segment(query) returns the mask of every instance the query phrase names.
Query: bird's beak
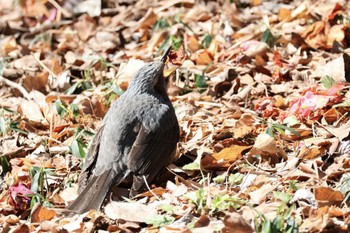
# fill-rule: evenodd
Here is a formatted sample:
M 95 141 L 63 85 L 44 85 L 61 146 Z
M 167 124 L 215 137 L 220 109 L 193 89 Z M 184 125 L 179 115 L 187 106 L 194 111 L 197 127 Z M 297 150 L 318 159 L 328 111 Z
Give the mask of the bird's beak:
M 160 61 L 164 63 L 166 62 L 167 58 L 168 55 L 170 51 L 172 46 L 170 45 L 165 51 Z

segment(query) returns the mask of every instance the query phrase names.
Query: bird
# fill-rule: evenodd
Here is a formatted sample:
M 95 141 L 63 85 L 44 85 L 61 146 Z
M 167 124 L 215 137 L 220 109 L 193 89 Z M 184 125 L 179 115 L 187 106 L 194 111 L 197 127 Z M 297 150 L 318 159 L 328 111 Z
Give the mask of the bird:
M 102 206 L 107 195 L 112 187 L 119 185 L 130 176 L 132 181 L 129 197 L 133 197 L 143 191 L 147 186 L 145 182 L 149 183 L 155 180 L 161 171 L 173 161 L 180 135 L 180 130 L 174 107 L 167 94 L 163 70 L 171 47 L 170 45 L 160 60 L 145 64 L 137 73 L 131 81 L 127 89 L 111 106 L 104 117 L 100 126 L 96 133 L 88 152 L 78 180 L 78 197 L 68 206 L 68 210 L 77 213 L 83 213 L 92 209 L 99 210 Z

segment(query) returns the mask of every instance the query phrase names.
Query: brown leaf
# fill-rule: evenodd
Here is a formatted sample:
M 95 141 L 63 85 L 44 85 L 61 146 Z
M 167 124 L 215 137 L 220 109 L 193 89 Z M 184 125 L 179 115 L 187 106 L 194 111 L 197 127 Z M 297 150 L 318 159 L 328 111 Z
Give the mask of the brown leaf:
M 341 202 L 344 200 L 344 196 L 340 191 L 334 190 L 328 187 L 319 187 L 315 188 L 315 196 L 316 200 L 321 201 L 337 202 Z
M 148 8 L 148 10 L 144 16 L 144 17 L 139 20 L 138 23 L 137 29 L 143 28 L 147 28 L 153 26 L 157 20 L 158 18 L 157 14 L 155 14 L 152 8 Z
M 279 8 L 278 15 L 279 19 L 282 21 L 290 21 L 292 19 L 291 15 L 291 11 L 289 9 L 285 8 Z
M 44 72 L 40 73 L 36 73 L 38 74 L 34 77 L 30 76 L 26 76 L 23 80 L 23 86 L 24 86 L 26 90 L 30 91 L 33 90 L 37 90 L 43 93 L 46 93 L 46 86 L 48 83 L 48 79 L 49 75 L 48 72 Z
M 79 18 L 79 21 L 74 24 L 74 28 L 78 33 L 79 37 L 84 41 L 86 41 L 92 34 L 96 27 L 94 20 L 89 16 L 86 13 Z
M 262 186 L 258 189 L 254 191 L 249 193 L 250 199 L 253 204 L 257 204 L 258 205 L 262 203 L 268 194 L 272 192 L 272 191 L 276 189 L 277 185 L 276 184 L 274 185 L 270 183 L 266 183 L 266 184 Z
M 327 130 L 328 131 L 336 137 L 341 141 L 345 138 L 349 136 L 350 132 L 350 121 L 348 121 L 348 122 L 338 127 L 331 126 L 327 126 L 325 127 Z
M 325 155 L 326 151 L 327 153 L 327 148 L 323 147 L 314 146 L 312 147 L 308 147 L 304 146 L 306 147 L 302 147 L 298 153 L 298 157 L 304 160 L 307 160 L 317 158 L 317 157 Z
M 204 49 L 200 50 L 199 50 L 193 54 L 192 53 L 191 60 L 192 60 L 198 65 L 207 65 L 213 62 L 213 58 L 211 54 L 206 50 L 202 50 Z
M 12 233 L 24 233 L 31 232 L 34 230 L 30 228 L 27 224 L 23 223 L 12 231 Z
M 222 232 L 225 233 L 250 233 L 254 232 L 249 223 L 244 219 L 242 215 L 236 212 L 232 212 L 230 213 L 226 213 L 226 214 L 223 221 L 225 225 L 222 229 Z
M 332 47 L 334 42 L 336 41 L 339 42 L 343 42 L 345 37 L 345 32 L 347 28 L 347 25 L 343 25 L 341 24 L 339 25 L 334 25 L 331 27 L 329 32 L 327 36 L 327 45 L 328 47 Z
M 205 156 L 201 161 L 201 165 L 206 169 L 225 169 L 227 168 L 233 163 L 239 159 L 242 158 L 244 152 L 250 149 L 252 147 L 250 146 L 242 146 L 234 145 L 228 148 L 225 148 L 218 153 L 211 155 Z
M 22 100 L 20 108 L 20 112 L 31 121 L 34 123 L 46 125 L 48 123 L 44 117 L 42 113 L 39 105 L 33 101 L 23 100 Z
M 287 157 L 285 152 L 279 148 L 277 147 L 276 140 L 268 134 L 264 133 L 260 133 L 262 134 L 259 134 L 255 141 L 253 148 L 249 152 L 249 154 L 253 155 L 255 154 L 259 154 L 267 156 L 272 160 L 272 164 L 278 161 L 278 157 L 282 157 L 283 159 L 287 160 Z
M 196 222 L 194 225 L 195 228 L 199 228 L 208 226 L 210 222 L 210 220 L 208 216 L 206 215 L 202 215 Z
M 56 212 L 45 207 L 40 205 L 38 205 L 36 209 L 35 207 L 31 214 L 31 221 L 34 223 L 39 223 L 44 220 L 50 220 L 56 216 L 57 215 Z
M 200 44 L 198 40 L 195 36 L 188 36 L 187 41 L 187 45 L 188 49 L 192 52 L 195 52 L 200 49 Z
M 168 54 L 169 60 L 169 62 L 173 64 L 174 65 L 181 66 L 186 59 L 186 56 L 183 45 L 182 44 L 178 51 L 170 51 L 169 56 Z

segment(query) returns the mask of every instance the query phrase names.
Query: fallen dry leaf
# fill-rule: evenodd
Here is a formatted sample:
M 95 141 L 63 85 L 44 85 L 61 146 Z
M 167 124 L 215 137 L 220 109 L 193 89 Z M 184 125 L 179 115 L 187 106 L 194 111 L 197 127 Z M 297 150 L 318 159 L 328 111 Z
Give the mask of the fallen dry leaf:
M 234 145 L 228 148 L 225 148 L 218 153 L 204 157 L 201 161 L 201 165 L 206 169 L 225 169 L 232 165 L 231 164 L 235 162 L 243 157 L 243 153 L 251 148 L 250 146 L 242 146 Z
M 182 44 L 178 51 L 170 51 L 169 55 L 168 56 L 169 58 L 169 62 L 173 64 L 174 65 L 181 66 L 186 59 L 186 56 L 183 45 Z
M 31 215 L 32 216 L 31 221 L 35 223 L 39 223 L 45 220 L 50 220 L 56 216 L 57 215 L 56 212 L 45 207 L 40 205 L 37 205 L 39 206 L 33 208 Z
M 104 210 L 107 216 L 112 219 L 121 219 L 129 221 L 138 222 L 145 222 L 149 220 L 153 216 L 157 215 L 157 209 L 154 207 L 142 204 L 134 203 L 129 203 L 117 202 L 113 201 L 106 205 L 106 206 Z M 134 214 L 137 213 L 136 215 Z

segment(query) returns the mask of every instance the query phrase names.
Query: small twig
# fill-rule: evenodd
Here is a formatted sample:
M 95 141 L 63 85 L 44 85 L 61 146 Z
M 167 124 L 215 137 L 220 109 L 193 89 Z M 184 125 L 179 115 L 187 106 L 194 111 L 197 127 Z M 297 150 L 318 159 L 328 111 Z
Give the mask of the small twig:
M 55 0 L 49 0 L 49 1 L 57 10 L 61 11 L 64 16 L 67 17 L 71 17 L 71 13 L 66 10 L 59 5 Z
M 37 62 L 52 76 L 56 78 L 58 78 L 56 74 L 51 71 L 43 62 L 38 59 L 40 58 L 37 58 L 33 53 L 32 55 Z
M 220 103 L 209 102 L 205 101 L 195 101 L 195 104 L 198 105 L 204 105 L 217 107 L 221 107 L 224 105 Z
M 24 98 L 29 99 L 27 100 L 31 100 L 31 96 L 30 95 L 24 87 L 17 83 L 7 79 L 1 76 L 0 77 L 0 82 L 2 82 L 9 86 L 18 90 L 19 91 L 20 91 Z
M 158 201 L 161 201 L 159 197 L 152 191 L 148 184 L 147 180 L 145 176 L 142 176 L 144 181 L 147 188 L 153 195 Z

